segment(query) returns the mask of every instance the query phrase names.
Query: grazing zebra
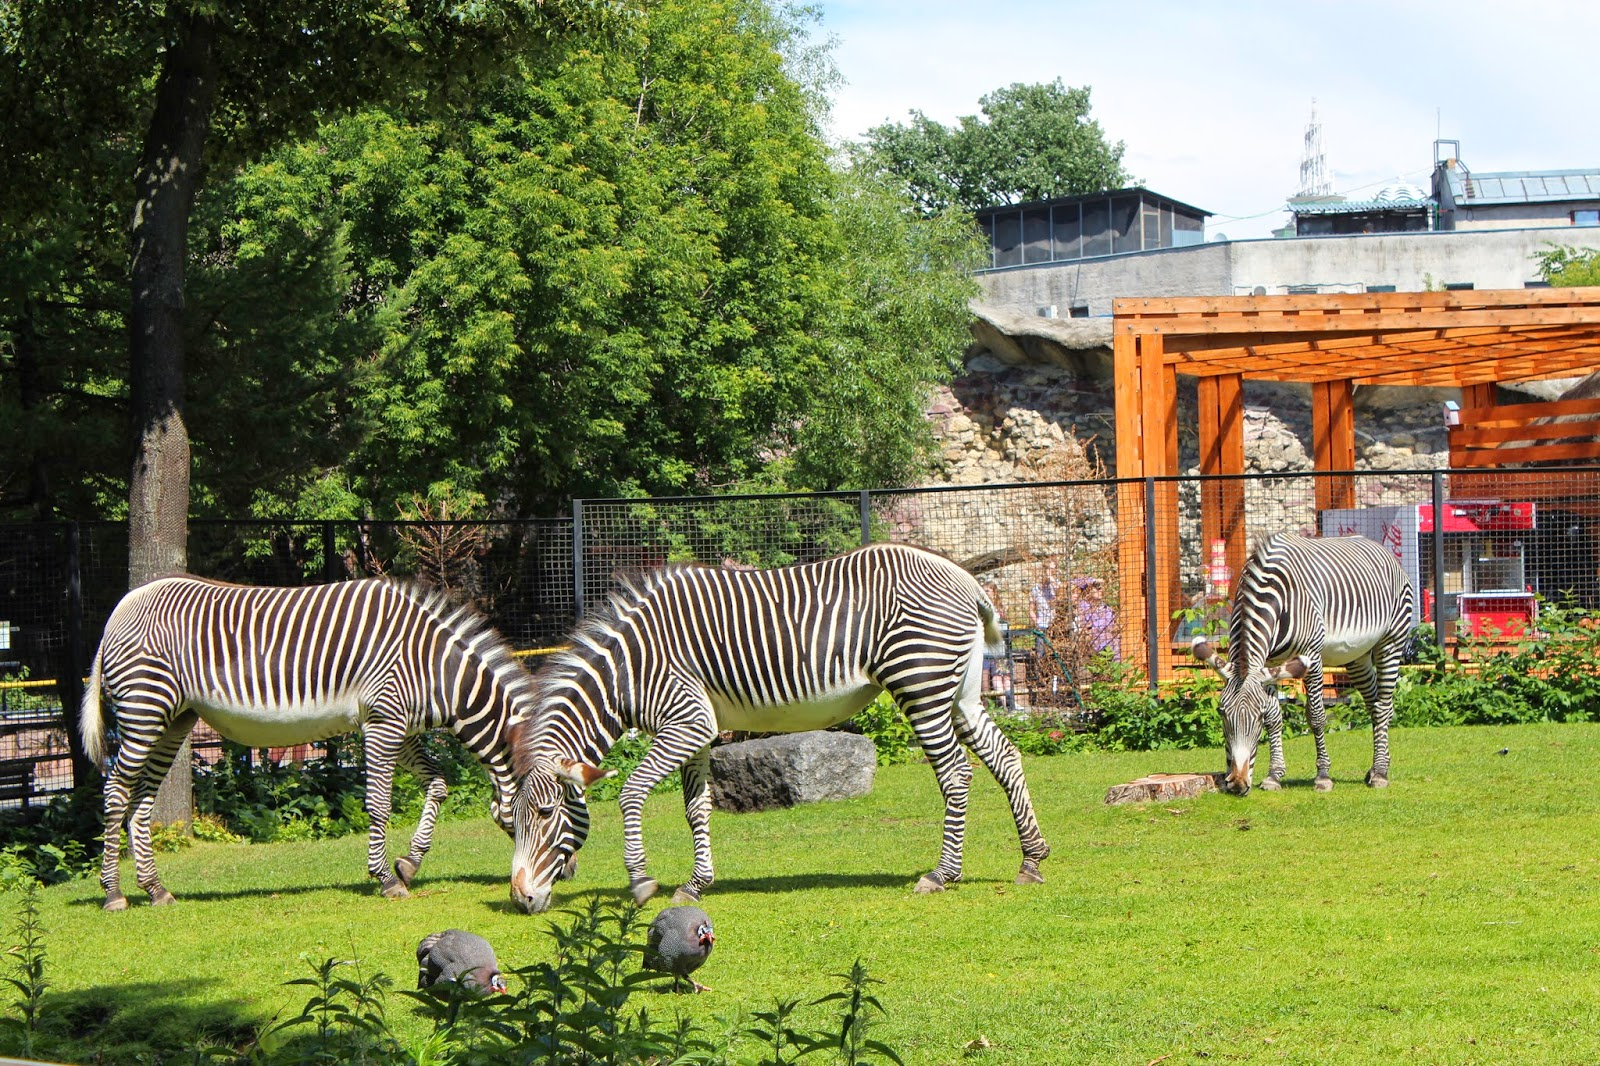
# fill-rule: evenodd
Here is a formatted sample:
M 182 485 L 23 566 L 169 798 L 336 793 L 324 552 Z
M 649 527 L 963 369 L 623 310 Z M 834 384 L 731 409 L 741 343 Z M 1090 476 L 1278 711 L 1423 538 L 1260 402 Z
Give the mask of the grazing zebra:
M 1024 856 L 1017 883 L 1041 882 L 1038 866 L 1050 852 L 1037 824 L 1017 751 L 985 712 L 979 694 L 984 649 L 1001 643 L 993 607 L 976 581 L 958 566 L 932 553 L 903 546 L 875 545 L 812 564 L 752 572 L 677 564 L 624 583 L 605 607 L 577 628 L 570 648 L 545 665 L 534 681 L 536 714 L 513 727 L 514 759 L 519 776 L 517 835 L 512 868 L 512 897 L 531 913 L 547 909 L 556 872 L 572 856 L 561 798 L 607 775 L 596 766 L 623 731 L 636 727 L 653 735 L 651 748 L 621 789 L 625 863 L 635 899 L 643 903 L 658 887 L 646 874 L 640 824 L 643 802 L 655 784 L 681 766 L 685 807 L 694 842 L 694 871 L 674 899 L 696 901 L 714 879 L 709 836 L 709 747 L 720 731 L 791 732 L 824 728 L 846 720 L 886 690 L 904 710 L 935 773 L 945 802 L 943 846 L 938 867 L 918 880 L 917 891 L 932 892 L 959 878 L 971 771 L 961 741 L 974 750 L 1008 794 Z
M 1193 653 L 1227 679 L 1220 698 L 1228 765 L 1224 788 L 1240 795 L 1248 794 L 1262 724 L 1266 725 L 1270 747 L 1270 773 L 1260 786 L 1271 791 L 1280 787 L 1286 773 L 1282 749 L 1282 711 L 1276 696 L 1276 684 L 1287 677 L 1305 677 L 1308 715 L 1317 750 L 1316 790 L 1332 789 L 1325 735 L 1323 665 L 1344 665 L 1363 697 L 1373 719 L 1374 761 L 1365 781 L 1372 787 L 1387 787 L 1389 766 L 1388 732 L 1401 659 L 1413 618 L 1413 594 L 1410 580 L 1390 550 L 1361 536 L 1314 539 L 1278 533 L 1259 545 L 1240 575 L 1229 628 L 1228 662 L 1200 637 L 1194 642 Z
M 101 689 L 113 700 L 120 745 L 112 758 L 105 784 L 105 842 L 101 880 L 108 910 L 126 909 L 118 874 L 120 831 L 126 819 L 138 884 L 158 906 L 175 898 L 159 883 L 150 844 L 150 818 L 156 790 L 198 717 L 224 737 L 252 747 L 289 746 L 362 729 L 367 773 L 365 808 L 370 818 L 369 871 L 387 898 L 404 896 L 427 851 L 446 784 L 419 737 L 426 730 L 448 726 L 483 763 L 495 786 L 491 815 L 513 837 L 512 806 L 516 789 L 507 737 L 512 716 L 529 707 L 530 676 L 513 660 L 503 639 L 474 608 L 451 602 L 443 593 L 381 579 L 305 588 L 249 587 L 175 575 L 133 589 L 109 618 L 84 697 L 80 727 L 87 753 L 98 765 L 106 748 Z M 386 844 L 393 767 L 397 762 L 418 774 L 425 787 L 425 806 L 409 850 L 388 872 Z M 575 836 L 587 831 L 587 815 L 576 798 L 568 809 Z

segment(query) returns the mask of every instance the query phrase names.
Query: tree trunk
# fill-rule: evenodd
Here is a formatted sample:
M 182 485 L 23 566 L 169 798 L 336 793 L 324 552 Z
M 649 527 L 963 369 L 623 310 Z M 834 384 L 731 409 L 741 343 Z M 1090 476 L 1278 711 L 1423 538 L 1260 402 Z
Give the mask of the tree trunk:
M 208 15 L 181 15 L 158 81 L 155 104 L 137 172 L 131 242 L 130 380 L 134 453 L 129 494 L 130 588 L 185 568 L 190 479 L 190 446 L 183 418 L 184 368 L 183 312 L 188 220 L 199 180 L 215 85 L 215 23 Z M 189 746 L 186 741 L 159 793 L 153 820 L 157 823 L 191 822 L 193 809 Z

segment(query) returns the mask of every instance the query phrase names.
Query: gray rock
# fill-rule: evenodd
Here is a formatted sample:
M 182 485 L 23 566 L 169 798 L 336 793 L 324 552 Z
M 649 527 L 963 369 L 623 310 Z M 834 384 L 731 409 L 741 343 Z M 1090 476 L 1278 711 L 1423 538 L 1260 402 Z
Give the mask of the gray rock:
M 869 738 L 854 734 L 814 731 L 740 742 L 714 748 L 711 753 L 711 790 L 714 807 L 721 810 L 743 812 L 788 807 L 801 803 L 866 795 L 871 791 L 876 765 L 876 747 Z

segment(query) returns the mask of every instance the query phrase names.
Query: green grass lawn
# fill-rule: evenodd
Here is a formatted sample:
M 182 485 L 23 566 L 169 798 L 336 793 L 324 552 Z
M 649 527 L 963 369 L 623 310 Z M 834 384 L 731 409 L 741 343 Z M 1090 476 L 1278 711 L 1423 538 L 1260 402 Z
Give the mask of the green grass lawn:
M 700 1020 L 789 996 L 818 997 L 858 955 L 885 984 L 878 991 L 890 1014 L 880 1033 L 908 1063 L 1354 1063 L 1589 1063 L 1600 1061 L 1600 795 L 1588 787 L 1600 762 L 1600 732 L 1589 724 L 1396 731 L 1392 788 L 1372 792 L 1359 783 L 1371 760 L 1368 733 L 1333 735 L 1334 792 L 1314 794 L 1310 740 L 1288 742 L 1289 787 L 1283 792 L 1108 809 L 1104 789 L 1148 772 L 1220 769 L 1218 751 L 1068 755 L 1028 761 L 1029 782 L 1052 853 L 1043 886 L 1012 885 L 1020 857 L 1002 792 L 981 769 L 976 773 L 964 882 L 939 896 L 914 896 L 911 885 L 937 858 L 941 809 L 932 772 L 923 765 L 882 768 L 871 797 L 760 815 L 713 815 L 718 881 L 704 902 L 719 931 L 715 954 L 697 976 L 717 991 L 698 997 L 644 994 L 653 1011 L 685 1010 Z M 508 968 L 550 957 L 549 919 L 511 911 L 508 901 L 509 842 L 486 818 L 445 824 L 408 901 L 383 902 L 364 878 L 364 838 L 265 846 L 200 845 L 159 859 L 178 906 L 153 910 L 140 893 L 129 913 L 103 914 L 95 881 L 59 885 L 41 894 L 50 955 L 48 1012 L 125 1044 L 109 1061 L 133 1061 L 137 1040 L 201 1028 L 232 1038 L 280 1012 L 297 1012 L 306 994 L 281 982 L 308 974 L 302 957 L 355 956 L 409 987 L 419 937 L 453 925 L 488 935 Z M 557 907 L 591 894 L 624 899 L 619 816 L 610 802 L 599 807 L 577 879 L 557 887 Z M 668 887 L 687 876 L 691 854 L 679 796 L 653 797 L 644 825 L 652 872 Z M 390 1005 L 397 1027 L 423 1028 L 398 996 Z M 963 1046 L 982 1036 L 993 1046 L 970 1054 Z

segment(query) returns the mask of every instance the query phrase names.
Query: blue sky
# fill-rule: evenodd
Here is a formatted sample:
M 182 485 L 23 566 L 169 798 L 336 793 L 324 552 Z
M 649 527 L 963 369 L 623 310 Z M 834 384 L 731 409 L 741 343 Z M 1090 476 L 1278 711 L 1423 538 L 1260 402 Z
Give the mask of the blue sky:
M 820 0 L 820 35 L 834 38 L 833 58 L 845 82 L 834 94 L 834 138 L 846 140 L 883 121 L 904 121 L 914 108 L 944 123 L 979 112 L 978 97 L 1012 82 L 1062 82 L 1092 88 L 1092 113 L 1111 139 L 1126 142 L 1125 165 L 1138 180 L 1157 191 L 1215 213 L 1207 236 L 1263 237 L 1284 221 L 1283 201 L 1297 190 L 1304 138 L 1314 99 L 1336 192 L 1358 198 L 1400 178 L 1426 187 L 1437 137 L 1461 141 L 1461 159 L 1474 171 L 1600 169 L 1600 3 L 1572 0 L 1340 3 L 1099 0 L 956 2 L 949 0 Z

